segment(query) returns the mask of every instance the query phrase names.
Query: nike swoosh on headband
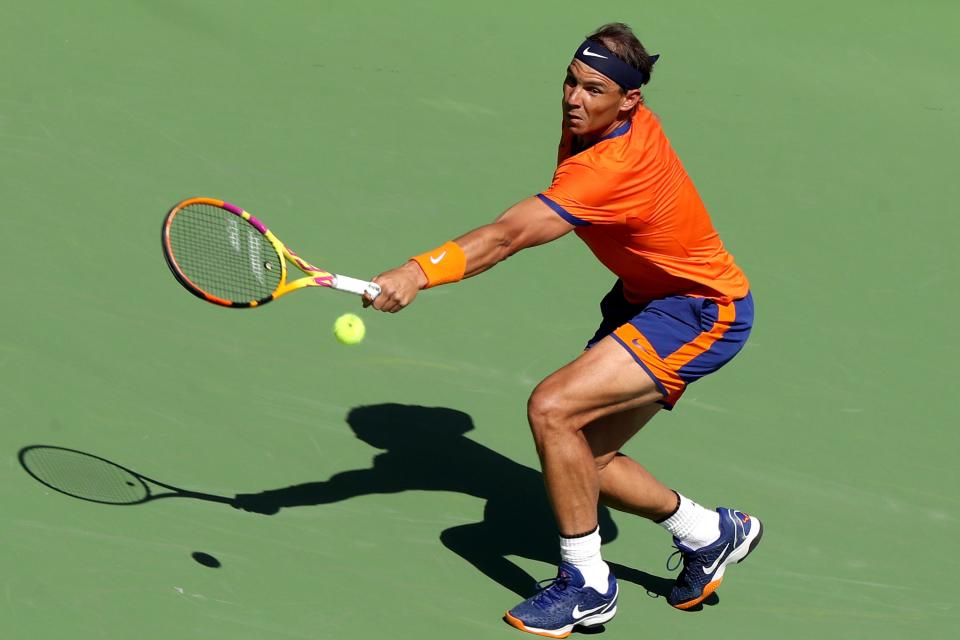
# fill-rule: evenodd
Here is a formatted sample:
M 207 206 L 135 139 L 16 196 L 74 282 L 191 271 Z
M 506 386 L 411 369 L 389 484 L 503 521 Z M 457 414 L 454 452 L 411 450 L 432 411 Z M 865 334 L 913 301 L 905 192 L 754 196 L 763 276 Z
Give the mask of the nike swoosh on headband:
M 604 59 L 608 59 L 608 57 L 590 51 L 588 47 L 583 50 L 583 55 L 588 56 L 600 58 Z

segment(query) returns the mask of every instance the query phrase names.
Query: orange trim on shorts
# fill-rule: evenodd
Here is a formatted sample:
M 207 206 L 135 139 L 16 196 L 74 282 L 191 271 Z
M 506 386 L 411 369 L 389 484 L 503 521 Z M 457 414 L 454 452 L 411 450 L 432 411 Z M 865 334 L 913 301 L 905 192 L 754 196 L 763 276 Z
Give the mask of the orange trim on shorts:
M 613 332 L 632 353 L 636 359 L 640 360 L 657 379 L 667 393 L 663 401 L 673 406 L 685 390 L 687 384 L 679 375 L 680 369 L 702 354 L 708 351 L 726 333 L 736 316 L 736 310 L 733 302 L 717 301 L 718 315 L 716 320 L 708 331 L 703 331 L 695 338 L 664 358 L 661 358 L 647 338 L 633 325 L 629 322 Z
M 672 405 L 671 397 L 679 397 L 686 385 L 684 381 L 660 357 L 652 345 L 647 339 L 634 325 L 628 323 L 616 329 L 613 333 L 626 348 L 630 350 L 634 357 L 641 362 L 648 371 L 660 384 L 661 390 L 666 392 L 665 400 Z
M 667 365 L 678 371 L 696 357 L 709 350 L 716 341 L 723 337 L 729 327 L 736 317 L 736 310 L 732 303 L 721 304 L 717 303 L 718 314 L 717 318 L 710 330 L 701 333 L 692 341 L 683 346 L 666 358 Z

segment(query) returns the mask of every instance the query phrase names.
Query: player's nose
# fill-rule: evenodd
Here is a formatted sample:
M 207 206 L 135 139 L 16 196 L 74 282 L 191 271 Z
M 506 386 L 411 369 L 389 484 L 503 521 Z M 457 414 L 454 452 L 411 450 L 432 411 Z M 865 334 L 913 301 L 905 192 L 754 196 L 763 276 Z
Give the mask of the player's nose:
M 582 91 L 580 87 L 571 87 L 567 86 L 565 90 L 563 100 L 565 110 L 566 109 L 574 108 L 582 106 Z

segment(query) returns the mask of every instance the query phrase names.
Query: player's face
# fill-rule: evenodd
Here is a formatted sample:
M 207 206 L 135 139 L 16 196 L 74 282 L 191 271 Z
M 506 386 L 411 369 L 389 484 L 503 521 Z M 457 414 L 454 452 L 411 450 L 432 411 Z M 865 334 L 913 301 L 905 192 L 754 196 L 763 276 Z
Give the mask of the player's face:
M 614 81 L 575 58 L 568 68 L 563 89 L 563 124 L 573 134 L 582 137 L 602 137 L 613 130 L 622 110 L 630 110 L 638 101 L 631 99 L 631 94 L 639 94 L 639 91 L 630 91 L 625 95 Z

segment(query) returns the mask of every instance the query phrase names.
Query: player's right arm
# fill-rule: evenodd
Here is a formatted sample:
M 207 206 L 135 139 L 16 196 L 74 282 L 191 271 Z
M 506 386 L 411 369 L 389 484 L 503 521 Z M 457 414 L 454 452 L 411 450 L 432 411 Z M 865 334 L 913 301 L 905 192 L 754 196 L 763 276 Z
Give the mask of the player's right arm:
M 530 197 L 510 207 L 493 222 L 461 236 L 454 241 L 463 249 L 467 259 L 464 277 L 471 277 L 483 272 L 521 250 L 550 242 L 573 230 L 574 226 L 558 215 L 537 197 Z
M 399 267 L 379 275 L 372 280 L 381 287 L 381 293 L 372 304 L 378 311 L 395 312 L 410 304 L 420 290 L 433 284 L 421 264 L 428 260 L 439 272 L 446 267 L 444 261 L 456 261 L 450 267 L 462 278 L 471 277 L 483 272 L 521 250 L 552 241 L 571 231 L 575 227 L 556 213 L 537 197 L 530 197 L 512 206 L 493 222 L 473 230 L 438 248 L 408 261 Z M 365 306 L 372 303 L 365 297 Z

